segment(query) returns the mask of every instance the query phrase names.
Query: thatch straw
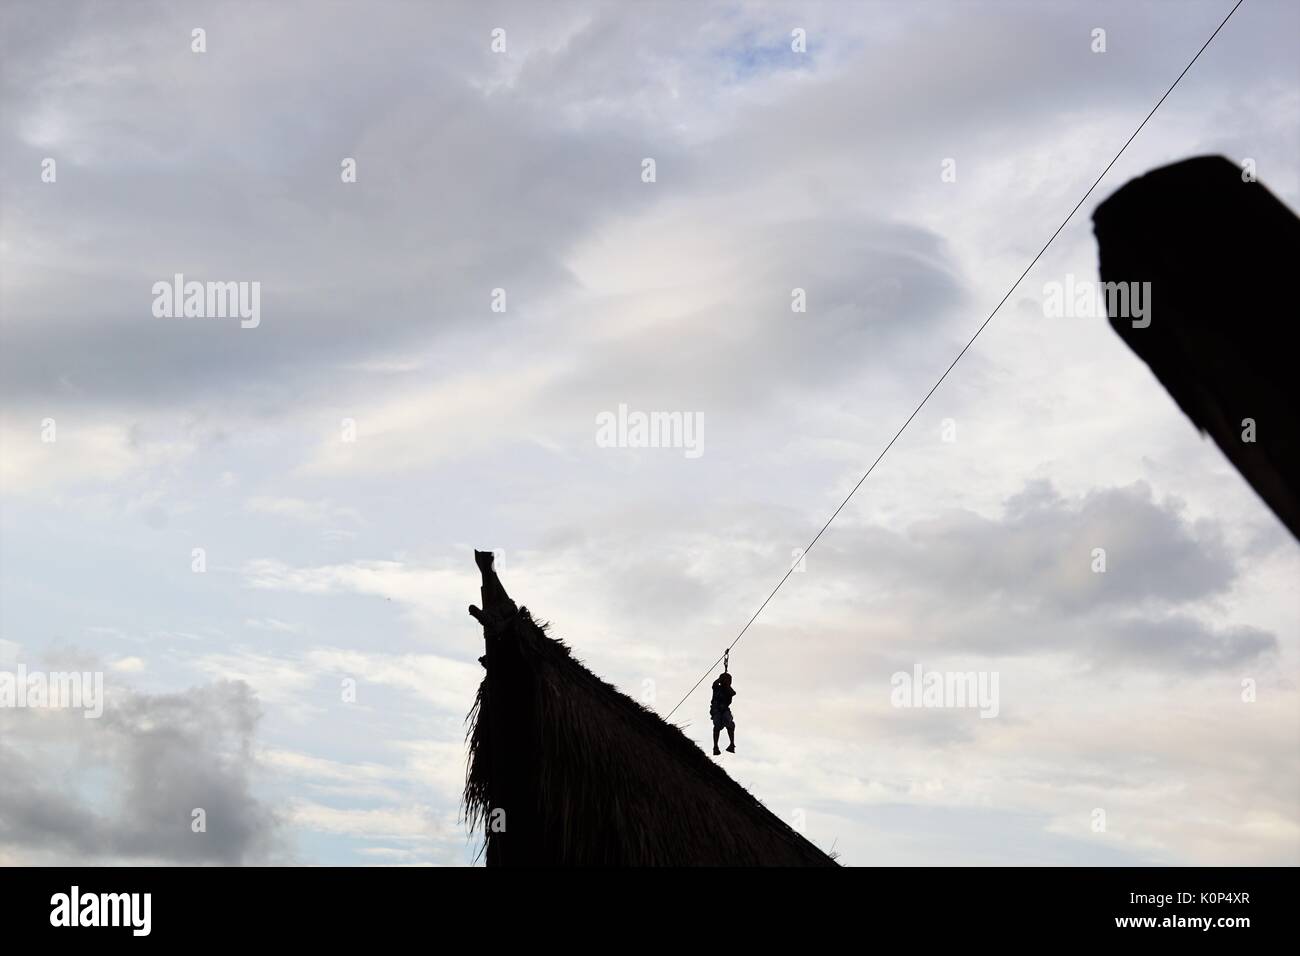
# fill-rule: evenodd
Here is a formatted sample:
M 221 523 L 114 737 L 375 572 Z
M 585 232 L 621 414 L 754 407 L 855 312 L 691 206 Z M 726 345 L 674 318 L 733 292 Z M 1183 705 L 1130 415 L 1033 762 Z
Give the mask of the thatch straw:
M 469 762 L 464 799 L 469 826 L 484 828 L 486 861 L 490 865 L 836 865 L 832 859 L 766 808 L 679 730 L 590 672 L 524 608 L 516 608 L 497 578 L 490 553 L 474 552 L 483 577 L 483 607 L 469 610 L 484 625 L 486 673 L 469 716 Z

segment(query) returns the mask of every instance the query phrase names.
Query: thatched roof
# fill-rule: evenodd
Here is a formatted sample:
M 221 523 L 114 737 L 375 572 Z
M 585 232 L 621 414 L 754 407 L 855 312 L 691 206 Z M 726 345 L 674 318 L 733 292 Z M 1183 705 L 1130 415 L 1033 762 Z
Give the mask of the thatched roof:
M 524 608 L 516 608 L 494 571 L 491 553 L 474 552 L 482 577 L 482 609 L 471 606 L 469 611 L 483 626 L 486 652 L 480 660 L 487 671 L 470 714 L 470 761 L 465 792 L 466 813 L 472 827 L 484 827 L 488 865 L 764 865 L 833 866 L 833 860 L 766 808 L 678 729 L 587 670 L 561 641 L 549 636 Z
M 1103 282 L 1150 282 L 1151 324 L 1143 329 L 1121 315 L 1111 317 L 1111 324 L 1125 342 L 1144 361 L 1199 430 L 1208 433 L 1279 518 L 1300 538 L 1300 376 L 1293 344 L 1297 322 L 1294 300 L 1295 268 L 1300 259 L 1300 220 L 1259 182 L 1244 181 L 1242 168 L 1220 156 L 1205 156 L 1159 168 L 1126 184 L 1097 208 L 1093 217 L 1100 253 L 1100 271 Z M 1255 422 L 1255 442 L 1243 440 L 1245 418 Z

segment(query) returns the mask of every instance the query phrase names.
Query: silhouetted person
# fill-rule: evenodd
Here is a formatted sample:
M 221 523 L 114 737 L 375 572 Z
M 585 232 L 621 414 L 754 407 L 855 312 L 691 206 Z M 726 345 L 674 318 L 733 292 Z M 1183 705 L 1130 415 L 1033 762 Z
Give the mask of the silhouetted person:
M 725 727 L 729 737 L 728 752 L 735 753 L 734 731 L 735 725 L 729 705 L 737 692 L 731 687 L 732 678 L 730 674 L 724 672 L 712 685 L 712 698 L 709 711 L 713 722 L 713 755 L 720 755 L 721 751 L 718 746 L 720 732 Z

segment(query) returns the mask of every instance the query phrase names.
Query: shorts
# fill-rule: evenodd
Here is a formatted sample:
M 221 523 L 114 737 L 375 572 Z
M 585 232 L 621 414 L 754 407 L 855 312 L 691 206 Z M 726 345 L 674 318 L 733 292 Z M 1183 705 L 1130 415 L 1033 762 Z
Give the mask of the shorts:
M 711 711 L 711 716 L 714 728 L 718 730 L 735 724 L 729 707 L 724 709 Z

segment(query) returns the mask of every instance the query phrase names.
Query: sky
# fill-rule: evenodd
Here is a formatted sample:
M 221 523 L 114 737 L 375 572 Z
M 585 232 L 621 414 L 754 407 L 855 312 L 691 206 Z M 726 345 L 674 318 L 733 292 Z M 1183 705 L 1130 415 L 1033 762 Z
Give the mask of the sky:
M 481 845 L 460 817 L 467 717 L 482 670 L 473 548 L 496 551 L 503 584 L 599 675 L 665 715 L 714 661 L 1232 6 L 1227 2 L 1072 3 L 133 3 L 17 0 L 0 18 L 0 670 L 102 672 L 105 710 L 94 720 L 72 708 L 0 707 L 0 863 L 471 865 Z M 1048 315 L 1046 287 L 1098 278 L 1090 211 L 1134 175 L 1197 154 L 1252 161 L 1260 183 L 1300 209 L 1300 7 L 1246 0 L 1062 232 L 732 652 L 738 751 L 722 765 L 771 809 L 848 865 L 1300 864 L 1300 552 L 1283 526 L 1100 317 Z M 259 282 L 258 322 L 156 314 L 156 282 Z M 998 708 L 894 706 L 896 673 L 996 674 Z M 681 413 L 699 426 L 694 449 L 600 441 L 597 422 L 618 410 Z M 707 683 L 672 716 L 702 746 L 709 735 Z

